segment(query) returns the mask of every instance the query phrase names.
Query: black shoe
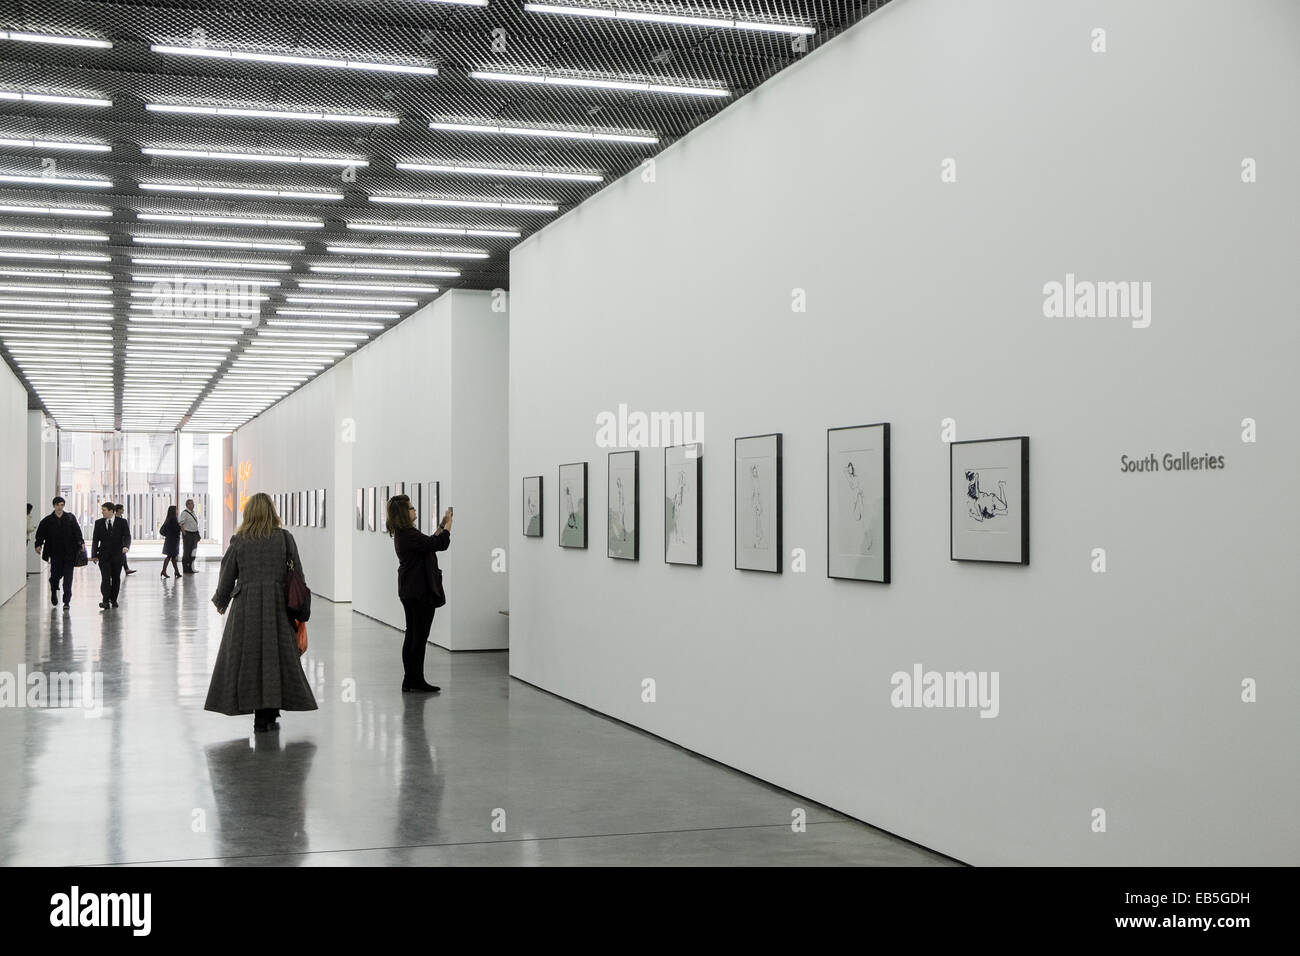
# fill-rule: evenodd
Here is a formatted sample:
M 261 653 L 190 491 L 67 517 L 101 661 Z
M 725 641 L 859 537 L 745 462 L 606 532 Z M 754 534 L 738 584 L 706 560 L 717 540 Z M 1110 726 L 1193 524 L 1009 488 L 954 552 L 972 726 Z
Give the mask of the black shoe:
M 119 604 L 115 601 L 113 601 L 109 603 L 111 603 L 111 607 L 115 609 L 117 609 Z
M 277 720 L 273 720 L 265 724 L 258 724 L 256 721 L 254 727 L 254 732 L 257 733 L 272 732 L 281 729 Z
M 105 601 L 101 601 L 98 606 L 102 609 L 107 609 L 110 607 L 109 603 Z
M 58 597 L 56 593 L 50 595 L 51 606 L 58 606 Z
M 411 684 L 403 683 L 402 688 L 402 692 L 413 692 L 436 693 L 440 692 L 440 687 L 422 681 L 420 684 Z
M 135 569 L 129 569 L 124 572 L 128 575 L 132 574 L 137 573 Z

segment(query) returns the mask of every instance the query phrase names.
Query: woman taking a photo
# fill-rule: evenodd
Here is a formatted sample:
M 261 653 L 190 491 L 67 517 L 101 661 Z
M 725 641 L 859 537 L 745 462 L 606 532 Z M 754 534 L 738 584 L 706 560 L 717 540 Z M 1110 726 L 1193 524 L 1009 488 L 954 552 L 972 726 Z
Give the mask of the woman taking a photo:
M 404 673 L 402 692 L 438 692 L 440 688 L 427 682 L 424 677 L 424 662 L 427 642 L 436 608 L 445 602 L 436 553 L 449 548 L 453 509 L 447 509 L 437 530 L 433 535 L 423 535 L 416 525 L 418 516 L 407 495 L 397 495 L 387 502 L 386 530 L 393 537 L 398 561 L 398 594 L 404 609 L 406 625 L 402 654 Z
M 308 711 L 318 707 L 299 661 L 296 625 L 288 614 L 286 582 L 289 561 L 301 573 L 302 567 L 294 538 L 281 527 L 269 495 L 257 493 L 246 501 L 242 521 L 221 561 L 219 585 L 211 601 L 223 615 L 233 601 L 234 607 L 228 617 L 204 709 L 232 716 L 255 714 L 254 732 L 277 730 L 279 710 Z
M 165 520 L 160 529 L 160 533 L 163 538 L 163 549 L 164 561 L 161 576 L 168 577 L 167 568 L 169 560 L 175 569 L 176 577 L 180 577 L 181 573 L 177 558 L 181 533 L 181 527 L 177 515 L 177 507 L 173 505 L 168 508 Z

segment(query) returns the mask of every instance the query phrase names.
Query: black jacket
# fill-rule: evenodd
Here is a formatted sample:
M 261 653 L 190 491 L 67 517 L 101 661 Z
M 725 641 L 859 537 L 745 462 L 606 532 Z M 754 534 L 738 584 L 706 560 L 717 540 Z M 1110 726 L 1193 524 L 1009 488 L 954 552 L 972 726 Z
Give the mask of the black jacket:
M 34 543 L 36 547 L 43 547 L 42 558 L 47 561 L 54 557 L 67 560 L 74 558 L 79 550 L 84 554 L 84 539 L 81 528 L 74 515 L 65 511 L 61 517 L 51 513 L 43 518 L 37 528 Z
M 124 518 L 115 517 L 108 519 L 101 518 L 96 521 L 93 529 L 91 558 L 96 558 L 111 555 L 120 559 L 124 547 L 129 549 L 131 538 L 128 522 Z
M 399 598 L 404 601 L 431 601 L 433 597 L 429 590 L 426 562 L 431 563 L 434 571 L 438 570 L 436 552 L 446 550 L 450 543 L 450 532 L 445 531 L 429 536 L 412 527 L 400 530 L 394 534 L 395 550 L 399 561 L 398 574 L 398 588 Z

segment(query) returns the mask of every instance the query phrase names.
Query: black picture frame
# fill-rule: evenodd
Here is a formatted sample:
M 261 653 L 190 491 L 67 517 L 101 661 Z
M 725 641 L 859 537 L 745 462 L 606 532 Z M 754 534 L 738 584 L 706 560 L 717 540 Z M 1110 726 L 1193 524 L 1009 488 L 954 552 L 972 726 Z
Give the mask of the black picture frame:
M 322 528 L 326 528 L 326 488 L 319 488 L 317 492 L 318 526 Z
M 1027 566 L 1030 562 L 1030 483 L 1029 436 L 1009 436 L 997 438 L 949 442 L 950 461 L 949 466 L 950 485 L 949 490 L 950 560 L 956 561 Z M 1018 539 L 1018 553 L 1012 559 L 981 557 L 958 556 L 956 550 L 955 502 L 958 494 L 956 482 L 957 446 L 1006 443 L 1016 441 L 1019 445 L 1016 461 L 1020 470 L 1020 494 L 1016 497 L 1019 507 L 1020 523 Z M 969 488 L 965 494 L 969 497 Z
M 890 422 L 882 422 L 862 425 L 827 428 L 826 543 L 826 573 L 828 578 L 838 580 L 850 580 L 886 584 L 891 583 L 892 567 L 891 497 Z M 882 519 L 883 541 L 882 576 L 878 578 L 838 574 L 833 573 L 833 564 L 831 552 L 832 531 L 831 524 L 831 454 L 831 437 L 833 433 L 854 431 L 881 428 L 882 466 L 881 484 L 882 488 Z
M 559 465 L 559 480 L 557 492 L 557 503 L 559 510 L 558 541 L 559 547 L 569 549 L 586 549 L 588 545 L 588 527 L 591 510 L 589 504 L 588 462 L 583 461 Z M 568 516 L 564 515 L 565 501 L 565 468 L 581 468 L 581 516 L 572 513 Z M 573 528 L 568 522 L 569 517 L 575 517 L 581 524 L 581 543 L 565 544 L 566 534 L 571 541 L 577 537 L 577 533 L 569 533 Z
M 703 443 L 695 442 L 665 447 L 663 456 L 665 508 L 664 563 L 682 566 L 702 566 L 703 523 L 702 518 L 703 506 L 702 465 Z M 672 498 L 669 471 L 670 453 L 679 449 L 683 450 L 683 461 L 688 464 L 693 461 L 695 496 L 695 553 L 694 560 L 688 561 L 674 560 L 669 558 L 669 537 L 666 525 L 667 519 L 667 501 Z M 685 450 L 695 448 L 694 456 Z
M 639 521 L 640 506 L 639 459 L 639 450 L 632 449 L 609 452 L 607 456 L 607 512 L 606 516 L 607 540 L 607 557 L 617 560 L 639 561 L 640 526 Z M 632 469 L 632 501 L 631 554 L 615 554 L 615 549 L 611 516 L 614 506 L 610 485 L 613 484 L 615 459 L 623 459 L 631 455 Z M 625 523 L 623 527 L 624 533 L 628 530 Z
M 544 538 L 544 488 L 543 475 L 523 476 L 521 492 L 521 518 L 523 537 Z M 529 482 L 536 482 L 536 509 L 532 516 L 535 520 L 535 533 L 530 533 L 529 494 Z
M 733 544 L 734 566 L 735 570 L 782 574 L 783 570 L 783 433 L 769 433 L 757 435 L 737 437 L 733 442 L 733 495 L 737 494 L 739 486 L 740 452 L 740 443 L 762 439 L 774 439 L 775 492 L 776 510 L 774 535 L 775 539 L 775 566 L 770 568 L 741 566 L 740 524 L 736 517 L 739 506 L 737 501 L 733 500 L 733 519 L 734 529 Z
M 426 483 L 426 500 L 428 515 L 427 533 L 431 535 L 436 533 L 442 518 L 440 496 L 440 482 L 435 480 Z
M 356 488 L 355 493 L 355 530 L 360 531 L 365 531 L 365 497 L 363 488 Z

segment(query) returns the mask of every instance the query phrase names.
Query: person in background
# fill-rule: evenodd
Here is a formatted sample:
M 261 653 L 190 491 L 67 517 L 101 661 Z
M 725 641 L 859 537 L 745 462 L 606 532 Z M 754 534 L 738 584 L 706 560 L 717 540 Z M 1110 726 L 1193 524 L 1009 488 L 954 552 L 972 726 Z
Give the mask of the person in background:
M 198 521 L 193 509 L 195 504 L 194 499 L 186 499 L 185 508 L 179 518 L 182 531 L 184 547 L 182 562 L 183 573 L 190 574 L 196 573 L 193 566 L 196 549 L 200 539 L 200 530 Z
M 93 531 L 91 560 L 98 564 L 101 576 L 101 609 L 116 608 L 124 557 L 128 550 L 131 542 L 129 527 L 123 518 L 117 517 L 112 503 L 107 502 L 102 505 L 103 516 L 95 522 Z
M 438 570 L 436 552 L 449 548 L 452 510 L 448 507 L 434 535 L 425 535 L 417 529 L 418 514 L 407 495 L 397 495 L 387 502 L 386 530 L 393 538 L 398 561 L 398 594 L 404 609 L 406 626 L 402 654 L 404 673 L 402 692 L 438 692 L 440 688 L 427 682 L 424 676 L 424 664 L 427 641 L 436 610 L 428 582 L 429 572 Z M 425 565 L 431 562 L 431 570 Z
M 36 529 L 32 515 L 33 507 L 32 503 L 26 503 L 26 532 L 27 544 L 29 547 L 32 543 L 32 539 Z
M 65 510 L 65 499 L 59 495 L 52 500 L 53 511 L 43 518 L 36 529 L 34 547 L 50 565 L 51 604 L 57 606 L 59 585 L 62 581 L 63 605 L 66 611 L 70 603 L 74 571 L 79 552 L 84 564 L 85 546 L 84 537 L 76 517 Z
M 133 569 L 130 569 L 124 552 L 122 562 L 122 568 L 125 574 L 129 575 L 137 572 Z M 119 519 L 124 520 L 124 505 L 119 503 L 115 505 L 115 516 Z M 129 532 L 129 522 L 128 524 L 128 534 Z
M 300 663 L 295 623 L 289 617 L 286 601 L 287 561 L 292 560 L 297 571 L 303 570 L 294 538 L 281 527 L 269 495 L 256 492 L 245 504 L 242 521 L 221 560 L 219 584 L 211 601 L 222 615 L 234 604 L 226 622 L 204 709 L 230 716 L 255 714 L 254 732 L 277 731 L 280 710 L 307 711 L 318 707 Z
M 173 567 L 177 578 L 181 576 L 181 569 L 177 562 L 181 532 L 181 525 L 177 516 L 177 508 L 174 504 L 168 507 L 166 518 L 159 531 L 163 538 L 163 549 L 164 560 L 161 576 L 168 578 L 167 567 L 169 561 Z

